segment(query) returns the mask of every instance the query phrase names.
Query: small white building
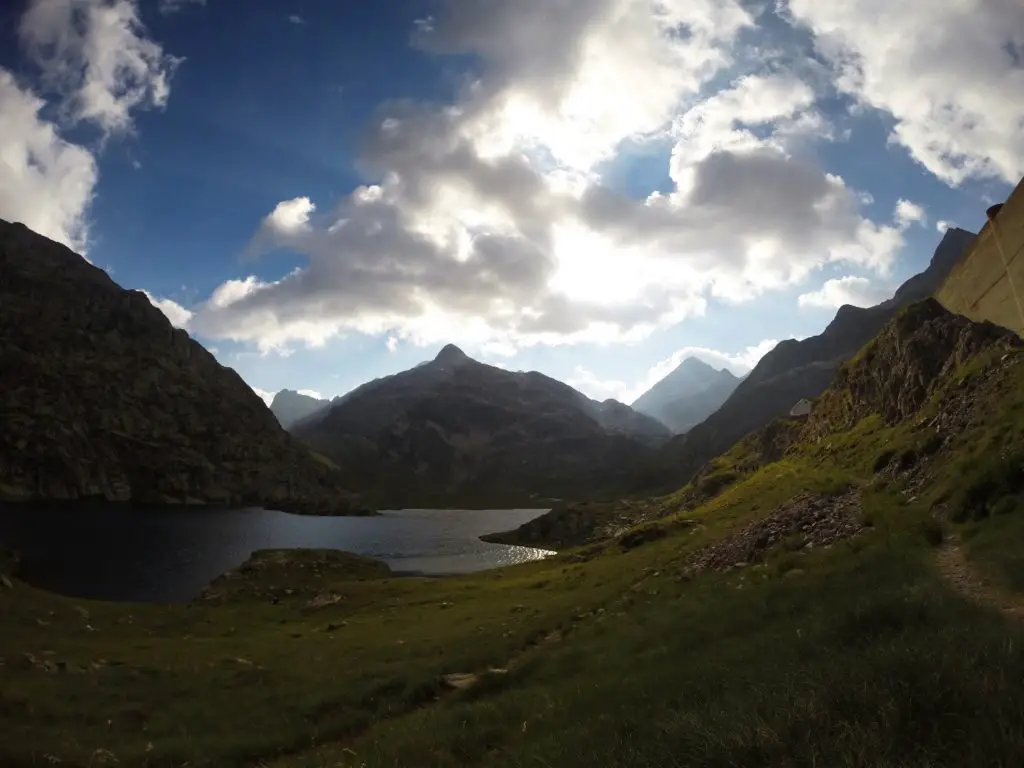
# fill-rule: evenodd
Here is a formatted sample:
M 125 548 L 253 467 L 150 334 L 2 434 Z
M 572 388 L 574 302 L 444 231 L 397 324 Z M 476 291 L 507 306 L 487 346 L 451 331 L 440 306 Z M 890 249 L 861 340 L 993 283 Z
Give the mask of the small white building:
M 802 398 L 792 407 L 789 413 L 790 417 L 806 417 L 810 415 L 812 410 L 812 404 L 810 400 L 806 398 Z

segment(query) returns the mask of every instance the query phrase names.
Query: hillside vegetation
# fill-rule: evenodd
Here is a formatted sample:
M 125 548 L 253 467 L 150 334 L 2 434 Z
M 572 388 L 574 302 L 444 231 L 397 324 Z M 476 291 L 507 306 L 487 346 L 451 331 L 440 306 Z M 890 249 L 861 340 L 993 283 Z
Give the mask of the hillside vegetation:
M 601 507 L 603 518 L 576 546 L 547 561 L 444 580 L 393 578 L 363 562 L 313 553 L 262 555 L 191 606 L 92 604 L 43 593 L 9 577 L 0 595 L 0 724 L 2 765 L 277 766 L 1018 766 L 1024 732 L 1024 627 L 1014 610 L 1024 585 L 1022 459 L 1024 440 L 1024 366 L 1017 336 L 954 317 L 930 301 L 910 307 L 843 368 L 807 422 L 778 422 L 709 463 L 687 487 L 660 498 Z

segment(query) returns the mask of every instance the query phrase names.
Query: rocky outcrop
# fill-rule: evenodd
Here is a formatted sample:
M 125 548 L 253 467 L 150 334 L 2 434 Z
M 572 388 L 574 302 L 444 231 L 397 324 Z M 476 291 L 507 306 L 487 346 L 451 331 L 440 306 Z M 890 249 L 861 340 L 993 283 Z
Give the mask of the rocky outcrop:
M 99 499 L 140 503 L 210 503 L 259 506 L 322 513 L 344 513 L 356 509 L 337 469 L 291 438 L 236 372 L 223 366 L 183 330 L 175 329 L 141 292 L 123 290 L 103 272 L 69 250 L 21 225 L 0 221 L 0 501 Z
M 947 231 L 939 244 L 927 269 L 906 281 L 889 300 L 870 308 L 843 306 L 821 334 L 802 340 L 785 340 L 764 356 L 720 408 L 707 419 L 665 445 L 649 466 L 639 473 L 633 484 L 633 490 L 651 489 L 672 490 L 690 481 L 708 460 L 723 453 L 744 436 L 787 414 L 792 405 L 802 398 L 816 398 L 830 385 L 840 364 L 852 357 L 869 341 L 904 307 L 929 296 L 938 288 L 976 236 L 972 233 L 955 228 Z
M 295 425 L 292 433 L 343 467 L 353 489 L 373 494 L 380 504 L 541 504 L 543 498 L 589 498 L 619 493 L 637 463 L 650 457 L 655 445 L 669 436 L 665 427 L 615 401 L 597 403 L 565 384 L 537 372 L 512 372 L 477 362 L 450 344 L 433 360 L 409 370 L 371 382 L 334 401 L 327 412 Z
M 960 369 L 985 349 L 1000 354 L 1019 349 L 1024 343 L 1015 333 L 990 323 L 976 323 L 947 311 L 934 298 L 909 306 L 888 324 L 854 359 L 840 369 L 832 386 L 818 399 L 802 437 L 808 439 L 848 429 L 868 415 L 879 414 L 886 423 L 891 424 L 911 418 L 939 387 L 950 383 Z

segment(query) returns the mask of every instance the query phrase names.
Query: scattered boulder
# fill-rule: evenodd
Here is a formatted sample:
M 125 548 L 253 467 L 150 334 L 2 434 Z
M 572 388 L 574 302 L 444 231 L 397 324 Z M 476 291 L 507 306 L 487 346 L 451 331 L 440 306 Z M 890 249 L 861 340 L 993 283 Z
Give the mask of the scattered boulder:
M 768 550 L 794 537 L 800 549 L 826 546 L 858 534 L 863 528 L 859 492 L 851 491 L 845 494 L 832 496 L 803 494 L 781 505 L 766 517 L 751 523 L 739 531 L 700 549 L 688 560 L 688 568 L 696 572 L 708 570 L 721 571 L 761 561 Z

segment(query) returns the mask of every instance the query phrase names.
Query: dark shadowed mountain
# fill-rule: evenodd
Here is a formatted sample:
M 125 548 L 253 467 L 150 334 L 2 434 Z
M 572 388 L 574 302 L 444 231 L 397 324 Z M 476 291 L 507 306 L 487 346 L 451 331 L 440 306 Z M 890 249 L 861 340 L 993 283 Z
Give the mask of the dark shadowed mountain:
M 175 329 L 141 292 L 123 290 L 102 271 L 68 249 L 20 225 L 0 221 L 0 500 L 60 500 L 93 499 L 147 503 L 196 502 L 255 505 L 314 512 L 344 512 L 351 509 L 352 495 L 345 490 L 340 473 L 283 430 L 260 397 L 231 369 L 223 366 L 183 330 Z
M 296 423 L 316 413 L 330 405 L 330 400 L 317 398 L 287 389 L 283 389 L 276 393 L 270 406 L 271 412 L 275 415 L 282 426 L 287 429 Z
M 651 458 L 655 446 L 669 438 L 668 430 L 657 421 L 615 401 L 596 402 L 563 383 L 536 372 L 512 372 L 475 361 L 451 344 L 430 361 L 398 374 L 372 381 L 333 401 L 329 409 L 294 426 L 293 433 L 320 452 L 342 464 L 349 483 L 385 503 L 509 503 L 535 495 L 559 497 L 599 494 L 619 490 L 638 464 Z
M 740 380 L 726 369 L 718 370 L 693 356 L 684 360 L 670 373 L 637 399 L 632 405 L 633 409 L 657 419 L 675 433 L 683 433 L 706 418 L 721 406 L 737 386 Z
M 722 453 L 747 434 L 764 426 L 773 419 L 786 414 L 800 398 L 815 398 L 827 388 L 840 364 L 851 357 L 865 344 L 903 307 L 930 296 L 937 289 L 977 235 L 955 227 L 945 233 L 925 271 L 907 280 L 889 300 L 868 309 L 845 305 L 821 334 L 801 340 L 785 340 L 764 356 L 758 364 L 739 384 L 719 410 L 685 434 L 674 438 L 661 449 L 654 463 L 637 478 L 635 487 L 675 488 L 688 481 L 710 459 Z

